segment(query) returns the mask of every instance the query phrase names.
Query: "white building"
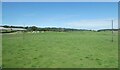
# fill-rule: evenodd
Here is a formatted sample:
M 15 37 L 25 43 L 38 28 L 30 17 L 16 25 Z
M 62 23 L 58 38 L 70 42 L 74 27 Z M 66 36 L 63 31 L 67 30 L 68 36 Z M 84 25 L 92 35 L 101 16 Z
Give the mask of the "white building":
M 8 28 L 0 27 L 0 32 L 4 32 L 11 31 L 26 31 L 26 29 L 20 28 Z

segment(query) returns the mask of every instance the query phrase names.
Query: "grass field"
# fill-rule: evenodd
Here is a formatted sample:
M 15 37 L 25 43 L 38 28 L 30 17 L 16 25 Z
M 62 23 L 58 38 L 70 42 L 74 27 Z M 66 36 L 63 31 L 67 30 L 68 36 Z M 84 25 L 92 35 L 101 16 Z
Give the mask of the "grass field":
M 93 32 L 87 31 L 85 32 L 54 32 L 36 33 L 12 34 L 3 34 L 3 67 L 6 68 L 47 68 L 116 68 L 118 65 L 118 34 L 116 31 L 114 34 L 114 42 L 111 42 L 111 32 Z
M 2 65 L 2 34 L 0 32 L 0 68 Z

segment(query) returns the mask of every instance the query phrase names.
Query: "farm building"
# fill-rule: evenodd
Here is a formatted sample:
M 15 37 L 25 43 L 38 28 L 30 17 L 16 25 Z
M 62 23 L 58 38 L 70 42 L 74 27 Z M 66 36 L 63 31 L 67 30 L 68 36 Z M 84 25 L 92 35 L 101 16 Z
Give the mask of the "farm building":
M 14 32 L 19 31 L 26 31 L 26 29 L 20 28 L 8 28 L 0 27 L 0 32 L 11 32 L 16 31 Z

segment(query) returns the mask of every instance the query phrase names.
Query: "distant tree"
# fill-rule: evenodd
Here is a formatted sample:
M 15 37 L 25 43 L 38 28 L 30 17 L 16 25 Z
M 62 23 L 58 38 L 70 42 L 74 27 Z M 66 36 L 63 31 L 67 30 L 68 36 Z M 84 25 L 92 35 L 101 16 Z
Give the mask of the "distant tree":
M 35 26 L 30 27 L 32 28 L 32 31 L 37 31 L 39 29 Z
M 29 31 L 38 31 L 39 29 L 35 26 L 31 26 L 33 27 L 25 27 L 25 29 L 27 29 Z
M 11 26 L 4 25 L 3 27 L 8 28 Z
M 30 27 L 26 26 L 25 29 L 28 29 Z

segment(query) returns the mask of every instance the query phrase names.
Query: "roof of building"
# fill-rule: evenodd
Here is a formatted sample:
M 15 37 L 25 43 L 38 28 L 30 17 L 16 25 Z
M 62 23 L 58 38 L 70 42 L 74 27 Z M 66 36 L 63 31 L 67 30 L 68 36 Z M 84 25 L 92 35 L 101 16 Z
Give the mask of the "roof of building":
M 0 30 L 18 30 L 23 31 L 21 30 L 25 30 L 27 29 L 19 28 L 8 28 L 0 27 Z

